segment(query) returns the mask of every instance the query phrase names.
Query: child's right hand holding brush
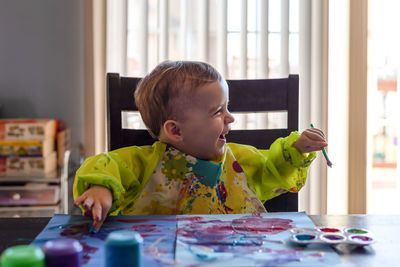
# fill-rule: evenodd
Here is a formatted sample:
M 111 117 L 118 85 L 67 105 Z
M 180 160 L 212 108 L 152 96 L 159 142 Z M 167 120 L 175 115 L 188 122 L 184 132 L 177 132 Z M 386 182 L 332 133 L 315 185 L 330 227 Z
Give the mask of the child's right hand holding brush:
M 325 135 L 320 129 L 314 128 L 312 124 L 311 123 L 311 128 L 304 131 L 298 139 L 294 145 L 301 153 L 307 153 L 315 151 L 322 150 L 323 153 L 327 161 L 327 165 L 332 168 L 332 164 L 329 159 L 325 150 L 325 148 L 328 144 L 325 139 Z

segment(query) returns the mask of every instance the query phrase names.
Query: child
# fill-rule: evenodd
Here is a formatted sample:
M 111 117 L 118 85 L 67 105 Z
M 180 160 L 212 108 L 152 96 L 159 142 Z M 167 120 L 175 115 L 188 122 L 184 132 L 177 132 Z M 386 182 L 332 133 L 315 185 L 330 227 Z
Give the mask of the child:
M 246 213 L 266 212 L 263 202 L 285 192 L 297 192 L 305 183 L 308 167 L 315 157 L 316 151 L 327 145 L 323 132 L 315 128 L 304 131 L 301 135 L 297 132 L 293 132 L 287 137 L 277 139 L 268 150 L 260 150 L 250 146 L 226 142 L 225 138 L 234 119 L 228 110 L 229 96 L 229 89 L 226 82 L 216 70 L 206 63 L 182 61 L 174 62 L 167 61 L 160 64 L 140 82 L 135 93 L 136 104 L 150 133 L 159 140 L 151 146 L 132 146 L 101 154 L 87 159 L 77 172 L 74 187 L 75 204 L 84 207 L 84 215 L 93 217 L 95 232 L 99 229 L 108 214 L 114 215 L 191 214 Z

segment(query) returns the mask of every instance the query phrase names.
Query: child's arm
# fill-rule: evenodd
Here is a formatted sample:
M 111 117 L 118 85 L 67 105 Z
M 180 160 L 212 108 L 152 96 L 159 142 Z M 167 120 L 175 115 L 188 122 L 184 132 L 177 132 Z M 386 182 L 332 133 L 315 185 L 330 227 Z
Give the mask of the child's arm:
M 74 183 L 73 191 L 76 204 L 80 205 L 86 216 L 94 217 L 94 230 L 98 230 L 108 213 L 115 215 L 131 202 L 140 191 L 144 184 L 146 184 L 158 163 L 161 156 L 165 150 L 165 144 L 157 142 L 153 146 L 137 147 L 128 147 L 90 157 L 84 162 L 77 172 Z
M 279 138 L 272 144 L 268 150 L 258 149 L 254 147 L 230 143 L 229 146 L 246 175 L 248 182 L 255 191 L 260 200 L 264 202 L 285 192 L 298 192 L 305 183 L 309 166 L 316 156 L 316 152 L 311 152 L 318 150 L 327 145 L 324 135 L 319 129 L 308 129 L 301 134 L 297 132 L 293 132 L 287 137 L 283 138 Z
M 316 156 L 316 151 L 321 150 L 321 147 L 325 147 L 328 145 L 325 139 L 325 135 L 321 130 L 314 128 L 306 130 L 300 134 L 297 132 L 293 132 L 287 137 L 277 139 L 271 146 L 267 154 L 263 153 L 266 157 L 266 169 L 263 175 L 263 184 L 268 188 L 269 196 L 266 200 L 270 199 L 285 192 L 290 192 L 297 193 L 305 184 L 309 167 Z
M 115 151 L 104 153 L 88 158 L 77 171 L 75 178 L 73 190 L 76 205 L 81 207 L 84 216 L 93 217 L 93 226 L 90 230 L 98 231 L 106 218 L 109 212 L 118 211 L 125 194 L 128 188 L 136 188 L 140 186 L 139 178 L 142 167 L 135 162 L 129 161 L 124 156 L 124 151 Z

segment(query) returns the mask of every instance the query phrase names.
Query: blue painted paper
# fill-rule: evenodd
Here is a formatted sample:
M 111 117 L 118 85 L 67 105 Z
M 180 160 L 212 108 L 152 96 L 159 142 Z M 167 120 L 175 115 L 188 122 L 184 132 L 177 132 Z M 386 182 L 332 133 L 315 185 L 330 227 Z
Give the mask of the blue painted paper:
M 105 258 L 104 241 L 109 233 L 118 230 L 131 230 L 140 233 L 144 239 L 143 246 L 143 266 L 160 266 L 171 265 L 175 263 L 174 258 L 177 220 L 176 222 L 176 216 L 116 216 L 107 218 L 99 232 L 95 234 L 89 232 L 93 222 L 90 218 L 82 216 L 58 215 L 57 213 L 49 222 L 45 228 L 35 239 L 31 244 L 40 247 L 42 247 L 46 241 L 61 238 L 75 238 L 82 244 L 84 253 L 83 258 L 83 266 L 87 266 L 100 267 L 105 266 Z
M 200 266 L 205 264 L 209 266 L 328 266 L 340 264 L 340 258 L 329 246 L 322 244 L 303 247 L 292 244 L 289 240 L 288 231 L 292 228 L 313 228 L 314 224 L 305 213 L 295 213 L 236 214 L 226 215 L 133 216 L 122 216 L 108 217 L 97 235 L 89 233 L 92 222 L 90 218 L 81 216 L 59 215 L 54 215 L 43 231 L 37 237 L 31 244 L 40 247 L 48 240 L 63 238 L 76 238 L 84 247 L 83 266 L 104 266 L 104 240 L 110 232 L 117 230 L 132 230 L 140 233 L 144 239 L 143 246 L 143 266 Z

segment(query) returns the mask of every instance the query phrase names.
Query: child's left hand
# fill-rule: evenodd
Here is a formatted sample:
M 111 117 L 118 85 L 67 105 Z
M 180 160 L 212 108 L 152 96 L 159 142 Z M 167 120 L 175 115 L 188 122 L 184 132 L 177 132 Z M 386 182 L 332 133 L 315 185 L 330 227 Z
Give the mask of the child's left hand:
M 329 144 L 326 141 L 324 133 L 320 130 L 316 128 L 311 128 L 302 132 L 301 136 L 298 139 L 294 145 L 301 153 L 307 153 L 316 151 L 321 150 L 321 147 L 325 147 Z

